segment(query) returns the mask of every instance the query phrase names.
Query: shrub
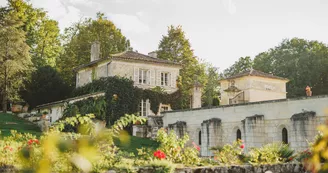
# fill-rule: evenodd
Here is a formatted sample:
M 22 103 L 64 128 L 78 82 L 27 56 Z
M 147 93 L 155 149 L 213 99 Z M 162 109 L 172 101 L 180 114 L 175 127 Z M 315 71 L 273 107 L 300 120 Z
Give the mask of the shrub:
M 254 164 L 252 165 L 267 164 L 276 164 L 290 161 L 290 159 L 292 156 L 294 152 L 293 150 L 289 149 L 289 146 L 285 144 L 277 143 L 273 143 L 271 144 L 267 144 L 263 146 L 260 148 L 251 148 L 248 154 L 249 154 L 249 163 Z
M 113 142 L 113 137 L 117 137 L 123 133 L 119 132 L 130 123 L 138 121 L 142 123 L 145 122 L 145 119 L 132 115 L 126 115 L 118 120 L 116 122 L 110 129 L 96 127 L 92 122 L 93 115 L 82 116 L 79 115 L 67 118 L 55 124 L 48 133 L 46 133 L 41 137 L 40 141 L 30 134 L 21 134 L 13 132 L 11 137 L 6 137 L 0 141 L 0 165 L 13 165 L 25 172 L 92 172 L 102 172 L 111 169 L 121 169 L 128 172 L 133 172 L 134 170 L 128 168 L 132 168 L 133 162 L 127 160 L 118 155 L 118 149 Z M 65 133 L 61 132 L 67 123 L 73 126 L 79 125 L 78 129 L 79 133 Z
M 227 165 L 234 164 L 234 165 L 238 165 L 243 163 L 244 155 L 243 153 L 244 145 L 242 140 L 238 140 L 234 142 L 232 144 L 227 144 L 222 147 L 216 147 L 211 149 L 213 152 L 214 156 L 214 160 L 215 160 L 221 164 Z
M 200 160 L 198 156 L 199 154 L 199 150 L 198 146 L 190 147 L 186 147 L 186 144 L 189 139 L 189 135 L 185 135 L 181 138 L 178 138 L 174 131 L 172 130 L 168 132 L 167 133 L 164 129 L 160 129 L 157 134 L 156 140 L 160 143 L 160 147 L 157 149 L 164 153 L 167 160 L 171 161 L 174 163 L 181 163 L 187 165 L 198 165 L 200 164 Z

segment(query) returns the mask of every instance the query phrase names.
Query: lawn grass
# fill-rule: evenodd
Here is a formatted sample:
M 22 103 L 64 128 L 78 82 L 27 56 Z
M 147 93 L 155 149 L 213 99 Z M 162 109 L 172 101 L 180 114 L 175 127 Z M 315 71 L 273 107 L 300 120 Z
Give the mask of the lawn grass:
M 159 143 L 153 140 L 146 138 L 142 138 L 134 136 L 130 136 L 130 142 L 127 144 L 122 144 L 118 138 L 114 138 L 114 142 L 116 146 L 120 148 L 122 151 L 126 151 L 127 152 L 137 154 L 137 150 L 136 149 L 144 147 L 147 148 L 155 149 L 158 148 L 159 144 Z
M 0 113 L 0 126 L 1 136 L 10 136 L 10 132 L 11 130 L 15 130 L 21 133 L 30 133 L 39 137 L 42 133 L 39 127 L 36 125 L 28 121 L 13 114 L 8 114 Z M 160 145 L 155 141 L 150 139 L 137 137 L 133 136 L 130 136 L 130 141 L 126 144 L 121 143 L 119 139 L 115 137 L 114 142 L 117 147 L 118 147 L 123 151 L 129 152 L 129 153 L 133 152 L 133 153 L 137 154 L 137 148 L 142 148 L 142 147 L 155 149 Z
M 41 131 L 39 127 L 36 125 L 28 121 L 13 114 L 10 114 L 0 113 L 0 126 L 1 136 L 8 136 L 12 133 L 9 131 L 14 130 L 18 131 L 16 132 L 25 133 L 30 133 L 37 136 L 38 138 L 41 134 Z

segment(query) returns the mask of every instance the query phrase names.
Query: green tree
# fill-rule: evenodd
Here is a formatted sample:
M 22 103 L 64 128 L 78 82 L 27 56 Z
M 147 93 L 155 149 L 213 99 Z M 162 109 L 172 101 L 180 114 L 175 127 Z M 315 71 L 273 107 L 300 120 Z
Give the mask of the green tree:
M 50 66 L 43 66 L 45 67 L 40 67 L 35 71 L 31 74 L 31 80 L 25 82 L 25 88 L 21 93 L 23 99 L 29 104 L 31 108 L 33 108 L 38 105 L 51 102 L 56 101 L 67 98 L 71 92 L 72 90 L 63 80 L 55 69 Z
M 131 49 L 129 40 L 122 34 L 120 29 L 116 28 L 112 21 L 106 19 L 102 13 L 98 13 L 96 20 L 89 18 L 83 20 L 66 29 L 63 37 L 64 45 L 64 49 L 63 53 L 59 58 L 57 62 L 59 71 L 67 82 L 70 82 L 70 86 L 75 84 L 74 75 L 72 68 L 76 67 L 83 64 L 90 62 L 90 58 L 91 44 L 95 41 L 99 41 L 100 43 L 101 58 L 108 58 L 110 54 L 119 53 L 129 49 Z
M 254 62 L 254 69 L 260 70 L 264 72 L 271 73 L 275 75 L 287 78 L 291 81 L 287 83 L 288 98 L 289 97 L 305 96 L 305 87 L 308 85 L 312 87 L 313 95 L 328 94 L 328 49 L 326 45 L 317 41 L 310 41 L 298 38 L 294 38 L 292 39 L 286 39 L 281 42 L 278 46 L 267 51 L 261 53 L 255 57 Z
M 185 36 L 185 34 L 181 26 L 173 27 L 175 26 L 168 26 L 168 34 L 164 36 L 160 42 L 159 47 L 157 53 L 159 58 L 181 63 L 183 68 L 180 72 L 180 79 L 178 85 L 182 95 L 180 102 L 180 106 L 178 108 L 182 109 L 183 108 L 190 108 L 190 98 L 192 89 L 196 81 L 200 83 L 204 84 L 206 80 L 205 68 L 205 64 L 199 62 L 197 57 L 195 57 L 189 41 Z
M 46 12 L 41 9 L 35 8 L 29 3 L 22 0 L 8 0 L 8 8 L 15 11 L 17 17 L 24 23 L 20 26 L 26 33 L 26 42 L 30 48 L 30 54 L 33 63 L 35 67 L 45 66 L 49 65 L 55 67 L 56 63 L 56 59 L 59 55 L 61 50 L 60 36 L 60 32 L 57 21 L 49 19 Z
M 207 67 L 207 73 L 206 71 L 207 81 L 206 86 L 205 86 L 203 94 L 203 106 L 216 106 L 219 104 L 217 103 L 213 103 L 213 101 L 215 102 L 218 98 L 219 89 L 218 91 L 219 84 L 218 80 L 219 80 L 218 68 L 214 67 L 210 64 Z
M 236 62 L 230 67 L 224 70 L 222 75 L 223 77 L 227 77 L 243 72 L 251 69 L 253 65 L 253 63 L 252 59 L 248 56 L 244 57 L 240 57 L 238 61 L 234 61 Z
M 29 47 L 25 41 L 25 32 L 21 29 L 22 23 L 19 19 L 17 13 L 13 10 L 9 8 L 1 8 L 0 11 L 0 74 L 0 84 L 2 99 L 2 108 L 5 113 L 7 110 L 7 99 L 13 100 L 18 99 L 18 92 L 19 88 L 23 85 L 22 81 L 26 78 L 28 72 L 32 65 L 31 59 L 29 55 Z

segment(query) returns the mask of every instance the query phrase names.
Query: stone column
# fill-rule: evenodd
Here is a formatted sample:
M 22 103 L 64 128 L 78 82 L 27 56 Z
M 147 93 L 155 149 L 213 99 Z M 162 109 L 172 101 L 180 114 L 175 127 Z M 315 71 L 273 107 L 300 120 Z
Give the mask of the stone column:
M 201 131 L 202 135 L 201 140 L 202 138 L 201 152 L 201 156 L 212 156 L 213 154 L 210 150 L 211 147 L 223 146 L 222 139 L 222 126 L 221 119 L 217 118 L 211 118 L 213 119 L 205 120 L 201 125 Z
M 299 151 L 304 150 L 308 148 L 308 142 L 312 142 L 315 137 L 317 133 L 316 129 L 317 125 L 316 120 L 316 112 L 310 111 L 303 111 L 305 112 L 294 114 L 291 118 L 291 133 L 290 131 L 291 140 L 290 138 L 291 147 Z
M 244 140 L 246 149 L 250 147 L 261 147 L 265 142 L 266 136 L 265 132 L 265 128 L 264 115 L 253 115 L 255 116 L 247 117 L 246 118 L 246 119 L 242 121 L 243 125 L 244 136 L 245 136 Z
M 174 130 L 178 137 L 181 138 L 186 134 L 187 130 L 187 126 L 186 122 L 182 121 L 177 121 L 177 122 L 173 124 L 169 124 L 168 126 L 169 130 Z

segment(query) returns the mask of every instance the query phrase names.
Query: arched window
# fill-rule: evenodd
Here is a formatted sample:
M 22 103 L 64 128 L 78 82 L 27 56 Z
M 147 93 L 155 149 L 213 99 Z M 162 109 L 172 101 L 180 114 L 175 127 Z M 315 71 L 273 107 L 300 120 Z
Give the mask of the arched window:
M 282 131 L 282 141 L 284 144 L 288 144 L 288 133 L 286 128 L 283 128 Z
M 201 131 L 199 131 L 199 137 L 198 135 L 199 141 L 199 145 L 201 145 Z
M 237 131 L 236 140 L 241 140 L 241 131 L 238 129 Z

